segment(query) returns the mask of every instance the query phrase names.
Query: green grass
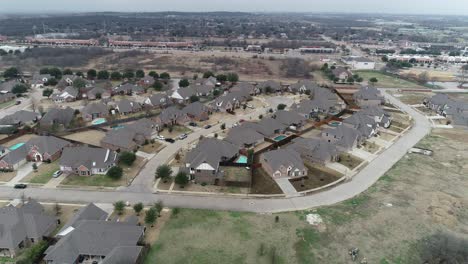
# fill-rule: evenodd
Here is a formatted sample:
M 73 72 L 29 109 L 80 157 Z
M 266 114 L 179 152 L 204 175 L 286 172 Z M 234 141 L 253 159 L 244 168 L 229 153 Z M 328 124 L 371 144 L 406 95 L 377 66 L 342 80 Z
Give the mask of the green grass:
M 402 79 L 397 78 L 377 71 L 353 71 L 353 73 L 357 74 L 361 77 L 366 81 L 369 81 L 369 79 L 374 77 L 378 79 L 378 81 L 375 87 L 388 88 L 423 88 L 425 87 L 413 82 Z
M 0 109 L 1 109 L 14 105 L 16 101 L 14 100 L 10 100 L 12 101 L 8 101 L 6 102 L 0 103 Z
M 126 183 L 125 182 L 125 176 L 124 176 L 119 180 L 115 180 L 105 175 L 80 176 L 76 175 L 70 175 L 62 181 L 61 185 L 83 186 L 106 187 L 117 187 L 121 186 Z
M 60 169 L 58 162 L 54 162 L 50 164 L 45 163 L 39 166 L 39 172 L 31 172 L 35 175 L 29 180 L 30 183 L 37 184 L 45 184 L 51 179 L 54 172 Z

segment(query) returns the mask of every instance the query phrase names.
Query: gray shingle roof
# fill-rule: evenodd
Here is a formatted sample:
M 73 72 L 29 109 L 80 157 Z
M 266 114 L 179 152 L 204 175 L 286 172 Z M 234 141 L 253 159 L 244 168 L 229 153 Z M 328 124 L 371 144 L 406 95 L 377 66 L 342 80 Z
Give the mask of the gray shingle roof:
M 229 142 L 235 145 L 240 147 L 244 147 L 246 145 L 251 145 L 261 141 L 264 139 L 264 136 L 253 129 L 245 127 L 237 127 L 233 128 L 229 131 L 227 136 L 224 140 Z
M 117 106 L 120 113 L 127 113 L 141 111 L 141 107 L 140 103 L 128 100 L 129 99 L 124 99 L 117 102 Z
M 76 227 L 80 220 L 106 220 L 108 213 L 98 207 L 95 204 L 91 203 L 79 209 L 73 216 L 61 229 L 58 233 L 60 233 L 65 230 L 69 227 Z
M 305 158 L 309 158 L 323 162 L 328 162 L 339 153 L 338 152 L 336 146 L 332 143 L 330 143 L 322 139 L 308 138 L 297 138 L 293 140 L 293 144 L 287 147 L 293 149 L 299 153 Z
M 106 105 L 100 102 L 96 103 L 92 103 L 87 105 L 83 108 L 82 113 L 90 115 L 95 114 L 99 114 L 104 115 L 108 113 L 108 109 Z
M 323 133 L 327 133 L 331 136 L 335 136 L 337 140 L 336 143 L 337 145 L 342 147 L 345 149 L 351 149 L 355 143 L 360 137 L 360 133 L 355 129 L 347 126 L 341 125 L 335 128 L 326 128 L 323 132 Z
M 357 100 L 357 99 L 368 100 L 381 100 L 383 101 L 384 99 L 379 90 L 375 88 L 371 87 L 362 87 L 360 90 L 355 93 L 354 92 L 353 98 Z
M 38 113 L 24 110 L 20 110 L 10 115 L 6 116 L 0 120 L 0 124 L 3 125 L 12 125 L 23 124 L 35 121 L 40 119 L 42 114 Z
M 60 165 L 67 167 L 77 168 L 82 165 L 90 170 L 94 168 L 101 168 L 105 169 L 113 165 L 117 160 L 117 153 L 108 149 L 98 148 L 93 148 L 85 146 L 80 146 L 78 147 L 68 147 L 64 148 L 60 161 Z
M 267 137 L 271 137 L 279 131 L 281 131 L 287 128 L 289 126 L 282 123 L 275 119 L 271 118 L 263 118 L 262 120 L 257 123 L 247 122 L 245 122 L 240 126 L 243 127 L 251 128 Z
M 207 106 L 199 102 L 196 102 L 192 103 L 183 108 L 182 111 L 186 114 L 188 114 L 192 116 L 199 116 L 204 113 L 206 113 L 210 111 L 210 107 Z
M 144 92 L 144 88 L 140 86 L 134 84 L 126 83 L 127 84 L 123 84 L 114 88 L 114 92 L 118 93 L 123 92 L 128 93 L 130 92 L 135 93 L 139 93 Z
M 54 123 L 63 124 L 61 125 L 68 126 L 73 119 L 75 110 L 69 107 L 68 107 L 64 109 L 55 108 L 49 109 L 47 112 L 40 121 L 40 124 L 46 125 L 50 125 Z
M 189 163 L 191 168 L 195 168 L 203 163 L 207 163 L 211 166 L 216 169 L 221 161 L 226 160 L 230 160 L 238 154 L 239 148 L 236 146 L 228 142 L 212 138 L 203 138 L 198 144 L 196 148 L 187 153 L 186 158 L 186 163 Z
M 302 124 L 307 120 L 304 116 L 297 113 L 298 112 L 280 110 L 275 113 L 275 119 L 281 123 L 288 126 L 294 125 L 298 125 Z
M 287 149 L 280 149 L 271 151 L 261 154 L 261 159 L 270 165 L 273 171 L 277 171 L 282 166 L 286 167 L 292 166 L 290 167 L 296 168 L 300 170 L 304 170 L 305 166 L 303 161 L 299 153 L 294 150 L 286 148 Z

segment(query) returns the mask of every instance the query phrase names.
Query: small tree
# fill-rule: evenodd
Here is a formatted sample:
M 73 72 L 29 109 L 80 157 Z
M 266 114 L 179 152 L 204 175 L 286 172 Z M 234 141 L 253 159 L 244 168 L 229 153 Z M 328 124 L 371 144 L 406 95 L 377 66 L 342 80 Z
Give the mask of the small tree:
M 222 124 L 221 125 L 221 129 L 224 130 L 226 129 L 226 124 L 224 123 Z
M 200 100 L 198 96 L 197 95 L 194 95 L 190 96 L 190 101 L 191 103 L 196 102 Z
M 154 207 L 157 213 L 158 217 L 160 217 L 160 214 L 163 208 L 163 203 L 160 201 L 158 201 L 158 202 L 154 204 Z
M 223 74 L 218 74 L 216 77 L 217 81 L 223 83 L 227 81 L 227 75 Z
M 145 72 L 143 70 L 139 69 L 140 70 L 137 70 L 135 74 L 137 78 L 144 78 L 145 76 Z
M 22 84 L 18 84 L 14 86 L 11 91 L 12 91 L 13 94 L 19 95 L 24 93 L 27 92 L 28 88 L 26 85 Z
M 159 74 L 155 71 L 151 71 L 147 74 L 150 76 L 156 79 L 159 78 Z
M 117 81 L 122 79 L 122 74 L 119 72 L 112 72 L 110 76 L 111 80 Z
M 125 207 L 125 203 L 122 201 L 118 201 L 114 203 L 114 210 L 116 211 L 118 215 L 122 215 Z
M 94 69 L 89 69 L 87 72 L 87 77 L 89 80 L 93 80 L 95 79 L 97 75 L 97 71 Z
M 100 80 L 105 80 L 109 79 L 110 75 L 108 71 L 106 70 L 102 70 L 98 72 L 97 77 Z
M 140 203 L 136 203 L 133 207 L 134 210 L 137 215 L 139 215 L 141 211 L 142 211 L 144 206 L 143 205 L 141 202 Z
M 190 83 L 188 79 L 181 79 L 179 82 L 179 86 L 182 87 L 187 87 L 191 84 Z
M 58 84 L 58 83 L 57 79 L 53 78 L 49 78 L 51 79 L 48 79 L 46 83 L 43 84 L 46 86 L 54 86 Z
M 237 73 L 228 73 L 227 76 L 227 81 L 232 82 L 230 83 L 235 83 L 239 81 L 239 77 Z
M 263 119 L 263 115 L 261 113 L 258 118 L 261 119 Z
M 172 78 L 171 77 L 169 73 L 165 72 L 161 73 L 159 77 L 160 77 L 160 79 L 168 80 Z
M 206 78 L 214 77 L 214 73 L 210 71 L 206 71 L 208 72 L 204 72 L 203 77 L 203 78 L 207 79 Z
M 165 182 L 171 177 L 173 172 L 170 166 L 163 164 L 165 165 L 160 165 L 156 170 L 155 176 L 156 178 L 160 178 Z
M 157 91 L 161 91 L 163 87 L 163 85 L 160 81 L 156 80 L 153 84 L 152 87 Z
M 123 169 L 121 167 L 115 166 L 111 168 L 110 168 L 106 174 L 106 176 L 110 177 L 112 179 L 116 180 L 120 179 L 123 175 Z
M 73 71 L 70 69 L 68 68 L 63 70 L 63 75 L 73 75 Z
M 135 74 L 133 70 L 131 69 L 126 69 L 123 74 L 122 77 L 126 79 L 131 79 L 135 77 Z
M 53 90 L 51 89 L 44 89 L 42 93 L 43 96 L 48 98 L 53 94 Z
M 373 77 L 369 79 L 369 82 L 374 86 L 378 81 L 379 80 L 375 77 Z
M 38 170 L 38 167 L 36 163 L 34 163 L 33 162 L 32 167 L 35 172 Z
M 186 173 L 182 171 L 179 171 L 176 176 L 175 179 L 175 183 L 179 185 L 183 189 L 188 182 L 188 177 Z
M 19 71 L 18 69 L 14 67 L 9 67 L 11 68 L 6 69 L 3 74 L 3 77 L 6 79 L 10 79 L 15 78 L 19 75 Z
M 286 107 L 286 105 L 284 104 L 280 104 L 277 106 L 277 110 L 284 110 Z
M 157 217 L 157 213 L 155 208 L 153 207 L 152 207 L 146 212 L 145 219 L 145 223 L 150 226 L 153 227 L 156 221 Z
M 119 158 L 120 162 L 128 166 L 131 166 L 134 162 L 136 160 L 136 156 L 135 153 L 126 151 L 125 151 L 121 153 L 120 152 Z
M 55 215 L 58 216 L 61 214 L 61 206 L 57 203 L 55 203 L 54 208 Z

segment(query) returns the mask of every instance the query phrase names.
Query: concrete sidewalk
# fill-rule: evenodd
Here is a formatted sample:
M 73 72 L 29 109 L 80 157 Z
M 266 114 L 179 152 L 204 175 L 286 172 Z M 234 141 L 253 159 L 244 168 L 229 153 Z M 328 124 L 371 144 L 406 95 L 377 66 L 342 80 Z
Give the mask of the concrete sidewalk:
M 34 163 L 31 163 L 27 162 L 27 163 L 21 166 L 17 171 L 17 175 L 7 183 L 4 185 L 9 186 L 13 186 L 21 182 L 21 180 L 33 171 L 32 164 Z M 42 163 L 43 162 L 36 162 L 37 166 L 39 167 Z
M 287 178 L 278 178 L 280 179 L 275 179 L 276 182 L 280 188 L 286 196 L 287 197 L 293 197 L 298 195 L 298 193 L 297 191 Z

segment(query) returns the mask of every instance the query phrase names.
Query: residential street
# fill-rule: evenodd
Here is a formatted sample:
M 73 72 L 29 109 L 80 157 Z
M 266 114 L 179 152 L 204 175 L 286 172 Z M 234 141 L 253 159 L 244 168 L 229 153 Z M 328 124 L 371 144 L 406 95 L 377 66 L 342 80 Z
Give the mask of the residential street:
M 192 141 L 201 135 L 212 133 L 220 127 L 215 126 L 208 130 L 199 130 L 191 134 L 189 138 L 167 147 L 155 157 L 135 180 L 131 187 L 120 191 L 94 191 L 59 189 L 49 189 L 29 187 L 24 190 L 18 190 L 5 186 L 0 186 L 0 198 L 7 199 L 20 198 L 24 192 L 25 197 L 31 197 L 41 201 L 78 203 L 87 202 L 112 203 L 118 200 L 129 201 L 130 203 L 141 202 L 150 203 L 161 200 L 166 206 L 175 207 L 200 208 L 222 210 L 232 210 L 258 212 L 273 212 L 298 210 L 337 203 L 351 198 L 366 190 L 407 153 L 407 151 L 431 131 L 430 123 L 424 116 L 385 92 L 385 97 L 391 102 L 407 112 L 414 119 L 414 126 L 394 144 L 377 157 L 366 167 L 353 177 L 352 181 L 346 182 L 332 189 L 307 196 L 300 197 L 265 199 L 258 199 L 237 197 L 203 196 L 168 194 L 154 194 L 149 192 L 153 180 L 155 168 L 160 164 L 165 163 L 186 142 Z M 234 122 L 230 119 L 226 123 Z

